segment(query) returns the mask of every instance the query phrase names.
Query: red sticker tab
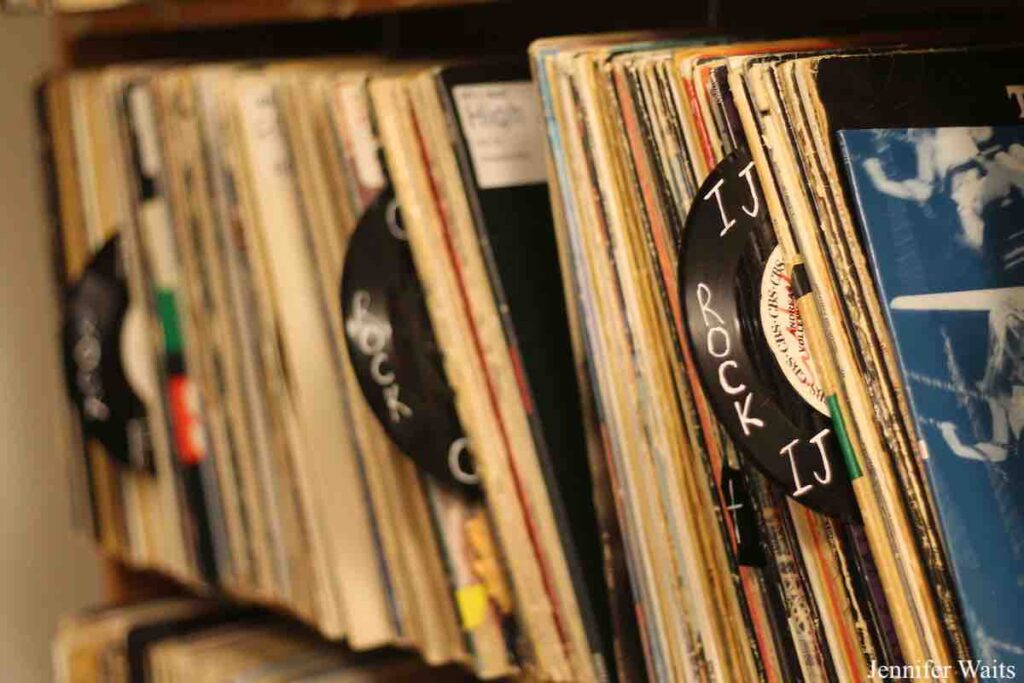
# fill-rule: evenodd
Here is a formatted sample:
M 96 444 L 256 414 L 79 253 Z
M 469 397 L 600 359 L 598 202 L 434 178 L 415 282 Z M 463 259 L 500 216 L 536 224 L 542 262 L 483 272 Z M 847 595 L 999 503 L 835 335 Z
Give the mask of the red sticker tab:
M 201 427 L 196 415 L 193 387 L 188 378 L 183 375 L 169 377 L 168 386 L 172 430 L 175 444 L 180 461 L 187 465 L 195 465 L 202 461 L 205 455 L 200 432 Z

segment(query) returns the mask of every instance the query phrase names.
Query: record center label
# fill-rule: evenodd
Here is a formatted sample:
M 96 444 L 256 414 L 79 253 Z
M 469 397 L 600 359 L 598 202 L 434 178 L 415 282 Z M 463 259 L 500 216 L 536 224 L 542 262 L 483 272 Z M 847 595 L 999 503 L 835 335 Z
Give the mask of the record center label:
M 752 160 L 742 148 L 726 158 L 709 176 L 701 188 L 686 220 L 679 278 L 687 334 L 702 385 L 717 416 L 741 451 L 794 499 L 825 514 L 850 519 L 857 517 L 852 492 L 830 422 L 809 407 L 800 386 L 812 394 L 816 388 L 810 375 L 803 383 L 799 378 L 800 349 L 806 350 L 801 326 L 788 316 L 790 291 L 780 276 L 773 280 L 771 252 L 775 242 Z M 793 337 L 772 342 L 772 327 Z M 776 379 L 772 363 L 780 364 L 785 379 Z M 764 314 L 770 324 L 761 327 Z
M 776 246 L 766 263 L 761 282 L 760 317 L 765 338 L 783 374 L 800 396 L 812 407 L 827 418 L 829 414 L 825 395 L 817 379 L 796 300 L 793 296 L 792 283 L 786 268 L 781 248 Z

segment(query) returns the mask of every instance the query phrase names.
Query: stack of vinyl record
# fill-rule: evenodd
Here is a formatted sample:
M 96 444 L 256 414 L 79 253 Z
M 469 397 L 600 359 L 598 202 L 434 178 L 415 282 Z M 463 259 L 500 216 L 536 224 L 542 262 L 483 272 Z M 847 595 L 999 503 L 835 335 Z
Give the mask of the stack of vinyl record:
M 1020 456 L 1024 378 L 1024 53 L 1018 48 L 955 47 L 958 38 L 879 36 L 744 43 L 688 36 L 639 34 L 548 39 L 534 44 L 531 54 L 548 124 L 550 181 L 571 319 L 607 458 L 594 478 L 611 481 L 649 674 L 659 680 L 866 680 L 873 677 L 970 679 L 1013 675 L 1024 666 L 1024 624 L 1016 608 L 1024 594 L 1024 464 Z
M 587 451 L 544 176 L 543 123 L 527 64 L 473 67 L 385 64 L 372 58 L 314 62 L 120 67 L 55 76 L 41 89 L 40 112 L 47 145 L 62 290 L 67 378 L 85 456 L 76 458 L 96 537 L 105 551 L 134 566 L 157 569 L 193 586 L 284 609 L 358 650 L 388 645 L 416 649 L 431 665 L 458 661 L 487 679 L 521 671 L 548 680 L 599 680 L 609 675 L 611 640 L 601 550 L 593 509 Z
M 430 670 L 414 656 L 393 652 L 359 656 L 288 621 L 253 609 L 242 609 L 211 601 L 181 598 L 166 598 L 157 600 L 88 610 L 62 619 L 53 646 L 54 680 L 60 683 L 91 683 L 156 680 L 167 681 L 338 681 L 415 681 L 427 677 L 439 681 L 463 680 L 456 667 Z
M 534 84 L 525 64 L 390 64 L 373 57 L 256 64 L 125 66 L 51 78 L 40 95 L 61 284 L 66 375 L 82 448 L 74 460 L 94 534 L 105 551 L 133 566 L 156 568 L 196 588 L 283 609 L 357 650 L 388 646 L 416 649 L 429 664 L 460 663 L 484 678 L 521 675 L 542 680 L 838 680 L 1012 677 L 1024 663 L 1024 481 L 1024 50 L 967 45 L 963 35 L 882 35 L 755 42 L 653 33 L 547 39 L 533 45 Z M 187 645 L 166 648 L 167 672 L 184 671 L 194 654 Z

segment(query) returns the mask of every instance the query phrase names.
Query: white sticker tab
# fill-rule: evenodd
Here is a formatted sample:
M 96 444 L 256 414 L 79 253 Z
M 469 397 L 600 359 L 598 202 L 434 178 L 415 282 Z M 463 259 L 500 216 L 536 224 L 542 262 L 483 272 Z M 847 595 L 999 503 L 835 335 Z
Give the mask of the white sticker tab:
M 369 104 L 362 82 L 339 84 L 336 91 L 338 107 L 345 119 L 344 124 L 347 129 L 347 137 L 359 182 L 366 187 L 374 189 L 381 189 L 386 182 L 377 153 L 378 149 L 372 130 L 369 114 Z
M 787 273 L 781 248 L 776 246 L 770 255 L 764 268 L 761 285 L 760 318 L 765 339 L 784 375 L 799 395 L 812 407 L 824 415 L 829 415 L 824 392 L 816 377 L 813 364 L 796 300 L 793 296 L 791 282 Z
M 455 86 L 452 91 L 476 176 L 477 182 L 481 189 L 501 188 L 543 182 L 546 177 L 543 144 L 543 121 L 539 97 L 534 84 L 528 80 Z
M 160 159 L 159 142 L 156 130 L 156 120 L 150 93 L 140 86 L 130 88 L 129 94 L 129 105 L 135 132 L 137 136 L 139 163 L 143 172 L 148 176 L 154 176 L 159 173 L 160 165 Z

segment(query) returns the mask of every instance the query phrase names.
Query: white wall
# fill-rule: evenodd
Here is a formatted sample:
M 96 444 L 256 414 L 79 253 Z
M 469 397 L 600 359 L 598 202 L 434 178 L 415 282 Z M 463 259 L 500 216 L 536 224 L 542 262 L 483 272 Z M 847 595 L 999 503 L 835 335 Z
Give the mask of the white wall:
M 59 404 L 62 389 L 57 341 L 58 325 L 50 276 L 50 227 L 46 222 L 34 123 L 32 87 L 55 55 L 45 21 L 36 17 L 0 16 L 0 469 L 0 681 L 32 683 L 51 680 L 49 644 L 59 614 L 98 600 L 98 562 L 83 534 L 72 530 L 64 437 L 66 425 Z

